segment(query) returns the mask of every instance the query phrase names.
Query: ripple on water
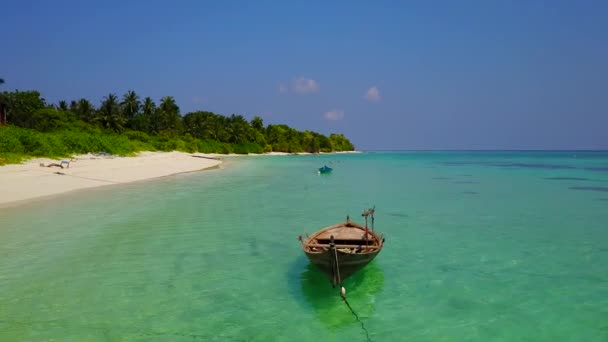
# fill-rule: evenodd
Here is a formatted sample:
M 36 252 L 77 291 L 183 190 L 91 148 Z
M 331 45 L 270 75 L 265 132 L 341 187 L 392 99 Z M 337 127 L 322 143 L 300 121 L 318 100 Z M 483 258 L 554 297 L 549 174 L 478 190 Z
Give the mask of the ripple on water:
M 576 169 L 576 167 L 569 165 L 550 164 L 538 163 L 518 163 L 486 162 L 464 161 L 450 161 L 448 162 L 444 162 L 441 164 L 448 166 L 457 166 L 474 165 L 481 166 L 502 167 L 511 168 L 534 169 L 543 169 L 547 170 L 566 169 Z M 596 171 L 607 171 L 602 168 L 590 168 Z
M 409 217 L 409 215 L 404 213 L 394 212 L 387 212 L 386 215 L 388 216 L 401 217 L 405 218 Z
M 591 191 L 604 192 L 608 192 L 608 187 L 594 186 L 575 186 L 574 187 L 570 187 L 568 188 L 572 190 Z

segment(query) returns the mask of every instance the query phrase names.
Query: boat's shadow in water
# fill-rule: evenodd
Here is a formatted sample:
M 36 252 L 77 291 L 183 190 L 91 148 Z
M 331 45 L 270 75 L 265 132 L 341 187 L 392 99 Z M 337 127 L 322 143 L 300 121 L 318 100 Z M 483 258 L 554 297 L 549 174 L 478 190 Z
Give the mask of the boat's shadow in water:
M 333 288 L 327 276 L 317 269 L 314 265 L 310 264 L 307 258 L 301 257 L 295 261 L 289 276 L 290 287 L 296 300 L 306 307 L 312 308 L 317 319 L 329 328 L 338 328 L 357 323 L 355 318 L 341 298 L 339 292 L 339 287 Z M 384 274 L 376 262 L 372 262 L 344 281 L 348 302 L 362 321 L 372 316 L 375 310 L 375 300 L 377 295 L 382 292 L 384 281 Z

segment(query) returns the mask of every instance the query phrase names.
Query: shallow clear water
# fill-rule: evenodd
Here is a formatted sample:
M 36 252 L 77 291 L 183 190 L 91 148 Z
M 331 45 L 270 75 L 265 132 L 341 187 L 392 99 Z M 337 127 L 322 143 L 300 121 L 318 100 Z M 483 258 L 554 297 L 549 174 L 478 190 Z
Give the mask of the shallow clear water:
M 0 209 L 0 341 L 187 341 L 366 341 L 365 333 L 328 281 L 309 265 L 299 246 L 298 235 L 344 220 L 347 214 L 357 220 L 363 209 L 376 205 L 376 229 L 387 237 L 385 248 L 370 265 L 345 282 L 348 299 L 374 341 L 604 341 L 608 340 L 608 154 L 584 152 L 413 152 L 342 155 L 234 158 L 218 170 L 72 193 L 14 208 Z M 326 163 L 334 167 L 333 175 L 317 175 L 316 169 Z

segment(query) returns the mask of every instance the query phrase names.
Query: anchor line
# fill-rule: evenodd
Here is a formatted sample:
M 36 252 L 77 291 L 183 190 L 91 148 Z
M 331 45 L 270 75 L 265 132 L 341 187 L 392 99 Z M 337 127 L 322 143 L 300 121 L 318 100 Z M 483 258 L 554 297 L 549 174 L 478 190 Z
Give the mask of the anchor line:
M 340 291 L 340 295 L 343 301 L 346 305 L 355 318 L 360 324 L 362 329 L 366 336 L 366 340 L 370 342 L 372 341 L 369 335 L 369 333 L 364 324 L 349 303 L 346 298 L 345 291 L 342 285 L 342 281 L 340 277 L 339 265 L 337 253 L 337 250 L 333 244 L 332 240 L 332 248 L 334 251 L 334 258 L 335 258 L 334 262 L 335 266 L 334 269 L 337 274 L 337 278 L 339 284 L 341 288 Z M 335 274 L 334 276 L 334 280 L 336 279 Z M 333 236 L 332 239 L 333 241 Z
M 364 324 L 363 321 L 361 321 L 359 317 L 350 305 L 347 300 L 345 296 L 342 296 L 342 298 L 344 302 L 347 306 L 356 319 L 361 325 L 362 330 L 365 332 L 366 337 L 367 341 L 371 342 L 372 341 L 369 335 L 369 333 Z

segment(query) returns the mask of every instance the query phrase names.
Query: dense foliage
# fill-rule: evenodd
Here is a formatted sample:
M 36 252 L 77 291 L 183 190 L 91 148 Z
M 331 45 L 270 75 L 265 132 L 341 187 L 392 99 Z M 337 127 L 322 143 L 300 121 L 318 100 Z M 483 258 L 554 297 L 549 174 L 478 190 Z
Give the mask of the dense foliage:
M 120 99 L 112 93 L 105 97 L 97 108 L 85 98 L 69 102 L 60 100 L 56 105 L 47 104 L 38 91 L 16 91 L 0 93 L 0 105 L 4 110 L 8 125 L 0 129 L 0 163 L 15 162 L 26 156 L 40 156 L 59 157 L 77 153 L 102 152 L 125 155 L 140 151 L 178 151 L 212 153 L 260 153 L 273 151 L 284 152 L 308 152 L 312 153 L 355 150 L 350 141 L 341 134 L 332 134 L 328 137 L 312 131 L 299 131 L 286 125 L 264 125 L 262 118 L 256 116 L 249 122 L 241 115 L 225 116 L 206 111 L 198 111 L 180 115 L 180 109 L 172 96 L 163 97 L 158 105 L 149 97 L 142 100 L 135 92 L 129 91 Z

